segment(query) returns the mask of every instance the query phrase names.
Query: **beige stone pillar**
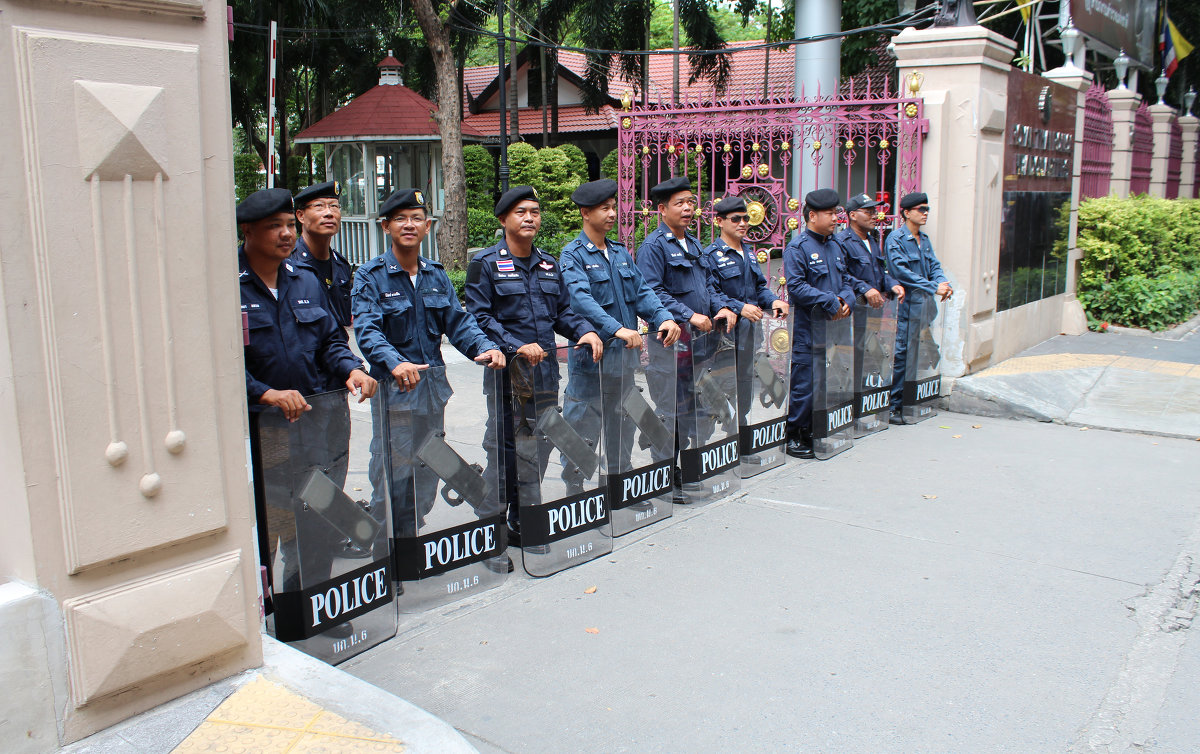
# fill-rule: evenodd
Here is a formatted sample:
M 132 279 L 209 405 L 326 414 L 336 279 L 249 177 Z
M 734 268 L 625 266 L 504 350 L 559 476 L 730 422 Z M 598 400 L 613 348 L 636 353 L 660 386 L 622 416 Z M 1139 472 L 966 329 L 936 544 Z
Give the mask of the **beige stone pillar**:
M 951 28 L 906 29 L 894 39 L 902 89 L 914 74 L 920 74 L 924 113 L 931 126 L 923 149 L 922 184 L 934 207 L 927 229 L 942 265 L 955 279 L 965 308 L 961 342 L 962 358 L 968 370 L 976 370 L 989 362 L 993 349 L 996 296 L 996 266 L 1000 235 L 1007 78 L 1016 43 L 979 26 Z
M 5 634 L 0 660 L 5 685 L 0 720 L 20 719 L 24 736 L 0 745 L 6 751 L 46 751 L 260 662 L 259 617 L 245 438 L 245 399 L 233 223 L 232 158 L 225 0 L 0 0 L 0 35 L 5 62 L 0 69 L 0 200 L 10 211 L 0 213 L 0 516 L 0 581 L 17 581 L 0 598 L 0 623 L 26 635 Z
M 1176 117 L 1176 110 L 1168 105 L 1164 104 L 1157 104 L 1149 107 L 1153 123 L 1153 140 L 1154 138 L 1149 195 L 1157 197 L 1165 197 L 1171 136 L 1171 126 Z
M 1116 89 L 1108 92 L 1114 131 L 1114 144 L 1112 154 L 1112 177 L 1110 185 L 1110 194 L 1120 197 L 1129 197 L 1130 187 L 1132 164 L 1132 136 L 1135 114 L 1141 103 L 1141 96 L 1131 89 Z
M 1190 115 L 1185 115 L 1178 118 L 1182 133 L 1182 161 L 1181 165 L 1180 198 L 1192 198 L 1195 194 L 1195 178 L 1197 154 L 1197 135 L 1200 130 L 1200 119 Z
M 1085 312 L 1076 297 L 1080 255 L 1077 247 L 1078 215 L 1081 189 L 1083 136 L 1086 113 L 1086 92 L 1094 79 L 1091 74 L 1073 65 L 1068 65 L 1043 73 L 1044 77 L 1077 91 L 1076 102 L 1076 121 L 1074 142 L 1071 211 L 1068 235 L 1068 257 L 1066 291 L 1063 307 L 1061 330 L 1062 334 L 1079 335 L 1087 330 L 1087 320 Z

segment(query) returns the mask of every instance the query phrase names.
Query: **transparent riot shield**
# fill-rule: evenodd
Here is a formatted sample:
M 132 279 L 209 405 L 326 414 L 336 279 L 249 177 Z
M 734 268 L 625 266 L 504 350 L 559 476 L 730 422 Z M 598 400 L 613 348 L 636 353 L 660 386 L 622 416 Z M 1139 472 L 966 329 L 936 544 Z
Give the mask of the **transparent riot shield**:
M 605 393 L 604 397 L 606 481 L 611 507 L 612 530 L 615 537 L 672 516 L 672 494 L 675 466 L 676 426 L 676 393 L 678 374 L 678 357 L 676 346 L 664 347 L 654 332 L 645 333 L 642 349 L 626 349 L 619 340 L 607 345 L 604 357 Z
M 737 351 L 737 396 L 739 435 L 740 477 L 745 479 L 781 464 L 785 457 L 783 446 L 786 441 L 786 427 L 789 393 L 791 338 L 791 317 L 777 318 L 767 313 L 758 323 L 740 318 L 735 328 Z
M 723 323 L 716 321 L 712 330 L 705 334 L 688 324 L 680 341 L 679 373 L 677 395 L 682 502 L 703 505 L 740 489 L 736 346 L 732 333 L 726 333 Z
M 942 321 L 939 317 L 936 296 L 914 291 L 915 296 L 908 302 L 907 345 L 905 363 L 905 377 L 902 396 L 902 414 L 905 421 L 911 423 L 922 421 L 936 415 L 935 399 L 940 395 L 941 379 L 939 365 Z
M 854 361 L 853 316 L 831 321 L 820 307 L 815 307 L 812 314 L 813 404 L 812 414 L 813 450 L 818 459 L 825 460 L 850 448 L 853 443 L 854 403 Z
M 402 392 L 394 379 L 381 380 L 379 410 L 374 414 L 375 437 L 372 446 L 372 475 L 389 478 L 395 574 L 404 589 L 397 599 L 399 612 L 414 613 L 498 586 L 506 579 L 508 570 L 507 535 L 499 482 L 499 465 L 488 465 L 489 446 L 495 451 L 495 440 L 485 437 L 484 417 L 497 398 L 496 373 L 468 360 L 424 370 L 416 387 Z
M 898 305 L 894 299 L 888 298 L 880 309 L 864 303 L 856 304 L 853 315 L 854 342 L 855 418 L 853 434 L 856 439 L 887 429 L 891 408 L 891 392 Z
M 603 446 L 589 431 L 582 432 L 575 420 L 581 407 L 604 413 L 603 392 L 604 371 L 593 361 L 591 349 L 561 344 L 536 365 L 520 357 L 511 360 L 508 367 L 512 420 L 512 431 L 523 562 L 526 572 L 535 577 L 547 576 L 613 551 L 607 490 L 600 473 L 604 467 Z
M 388 540 L 388 511 L 374 502 L 386 494 L 386 479 L 377 490 L 367 472 L 371 426 L 368 405 L 349 401 L 346 389 L 307 397 L 311 408 L 291 423 L 277 407 L 251 413 L 251 450 L 260 536 L 263 541 L 273 611 L 267 618 L 267 629 L 276 638 L 329 663 L 339 663 L 395 635 L 396 619 Z

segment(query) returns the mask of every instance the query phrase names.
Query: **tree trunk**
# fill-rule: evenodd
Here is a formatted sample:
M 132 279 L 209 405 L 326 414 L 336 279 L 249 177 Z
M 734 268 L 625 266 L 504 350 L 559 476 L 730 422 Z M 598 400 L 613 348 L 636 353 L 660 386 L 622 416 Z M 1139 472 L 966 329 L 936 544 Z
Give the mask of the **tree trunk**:
M 437 228 L 437 240 L 439 253 L 444 266 L 450 269 L 465 269 L 467 240 L 465 171 L 456 66 L 447 28 L 441 21 L 430 0 L 413 0 L 413 9 L 430 50 L 436 74 L 438 110 L 435 116 L 442 143 L 442 172 L 444 196 L 444 214 Z

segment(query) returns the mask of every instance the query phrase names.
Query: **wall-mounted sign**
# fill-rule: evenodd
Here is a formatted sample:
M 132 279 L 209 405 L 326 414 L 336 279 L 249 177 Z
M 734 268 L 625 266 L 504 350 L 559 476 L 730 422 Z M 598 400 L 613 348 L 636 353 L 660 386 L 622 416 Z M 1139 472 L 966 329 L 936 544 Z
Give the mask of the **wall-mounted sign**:
M 1069 0 L 1073 25 L 1090 38 L 1101 42 L 1111 48 L 1110 54 L 1115 55 L 1123 49 L 1128 56 L 1141 63 L 1149 69 L 1153 69 L 1155 38 L 1156 0 Z

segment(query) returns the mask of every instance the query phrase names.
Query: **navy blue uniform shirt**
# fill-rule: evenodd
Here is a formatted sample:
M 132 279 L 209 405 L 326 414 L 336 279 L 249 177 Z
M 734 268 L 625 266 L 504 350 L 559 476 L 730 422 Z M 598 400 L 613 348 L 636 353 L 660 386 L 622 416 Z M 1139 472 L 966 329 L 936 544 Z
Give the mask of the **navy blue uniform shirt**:
M 745 304 L 752 304 L 766 311 L 770 310 L 772 305 L 778 298 L 769 288 L 753 251 L 743 241 L 741 254 L 734 250 L 719 236 L 703 251 L 710 267 L 714 272 L 716 282 L 719 288 L 732 303 L 734 312 L 740 315 L 742 308 Z
M 657 229 L 649 234 L 638 249 L 636 262 L 646 281 L 675 320 L 685 324 L 695 312 L 713 318 L 721 308 L 730 308 L 736 315 L 740 310 L 716 285 L 699 241 L 689 233 L 685 233 L 682 246 L 665 223 L 660 223 Z
M 341 327 L 348 327 L 351 323 L 351 310 L 352 276 L 351 265 L 345 257 L 331 247 L 329 259 L 324 262 L 315 259 L 302 236 L 297 241 L 296 246 L 291 256 L 291 260 L 301 262 L 311 267 L 326 291 L 331 313 Z
M 887 266 L 875 232 L 870 233 L 867 239 L 861 239 L 852 228 L 847 228 L 833 237 L 843 246 L 847 271 L 854 279 L 854 290 L 857 296 L 865 296 L 866 292 L 873 288 L 885 296 L 890 296 L 892 287 L 899 283 L 887 270 Z
M 805 229 L 786 246 L 783 256 L 790 304 L 797 324 L 806 323 L 813 308 L 820 307 L 830 318 L 839 312 L 841 304 L 839 297 L 848 305 L 852 305 L 854 300 L 854 279 L 846 272 L 841 245 L 829 238 Z
M 463 309 L 447 274 L 439 262 L 420 257 L 415 286 L 390 249 L 359 267 L 355 276 L 352 301 L 356 339 L 360 348 L 370 364 L 372 376 L 380 380 L 392 380 L 391 371 L 402 362 L 442 366 L 441 341 L 443 333 L 459 351 L 471 358 L 498 347 L 481 329 L 473 316 Z
M 520 259 L 508 251 L 506 239 L 497 244 L 477 253 L 468 267 L 465 291 L 466 309 L 476 317 L 482 330 L 509 356 L 526 343 L 536 343 L 549 352 L 555 348 L 554 332 L 574 341 L 595 330 L 582 316 L 572 310 L 566 283 L 562 279 L 557 260 L 536 247 L 528 258 Z
M 885 250 L 890 271 L 900 283 L 908 290 L 922 291 L 931 295 L 936 293 L 939 284 L 948 280 L 933 251 L 930 239 L 923 231 L 919 231 L 919 239 L 914 236 L 904 223 L 888 236 Z
M 293 390 L 309 395 L 342 388 L 351 371 L 364 367 L 348 346 L 345 333 L 325 307 L 327 300 L 322 286 L 309 267 L 281 261 L 277 277 L 278 300 L 250 268 L 243 247 L 238 248 L 241 310 L 247 314 L 249 343 L 244 348 L 247 396 L 252 411 L 260 408 L 259 399 L 268 389 Z
M 606 238 L 607 256 L 582 232 L 563 249 L 560 259 L 561 272 L 568 288 L 572 307 L 593 325 L 605 341 L 612 339 L 619 328 L 638 329 L 638 316 L 647 321 L 656 329 L 672 317 L 649 286 L 627 250 L 622 244 Z

